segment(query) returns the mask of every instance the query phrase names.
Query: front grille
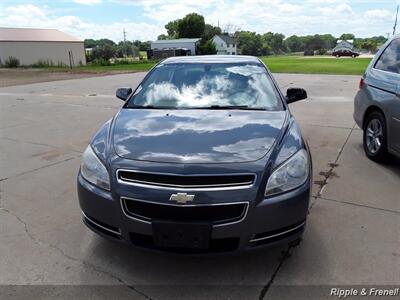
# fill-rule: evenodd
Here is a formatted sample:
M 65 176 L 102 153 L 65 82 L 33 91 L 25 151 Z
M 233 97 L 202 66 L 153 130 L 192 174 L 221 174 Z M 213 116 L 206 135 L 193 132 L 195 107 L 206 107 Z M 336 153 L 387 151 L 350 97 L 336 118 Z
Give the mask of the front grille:
M 212 205 L 178 205 L 157 203 L 140 200 L 122 198 L 123 207 L 126 214 L 132 217 L 147 221 L 155 220 L 160 220 L 184 222 L 210 222 L 214 224 L 218 224 L 238 221 L 244 218 L 246 214 L 248 206 L 248 202 L 228 203 Z
M 181 175 L 171 174 L 153 173 L 141 172 L 130 170 L 117 170 L 117 176 L 118 180 L 124 183 L 127 183 L 160 187 L 183 188 L 191 189 L 192 188 L 216 188 L 239 187 L 247 187 L 253 184 L 255 180 L 255 174 L 238 174 L 216 175 Z
M 142 234 L 131 232 L 130 237 L 131 242 L 136 246 L 141 247 L 165 251 L 177 253 L 198 253 L 211 252 L 215 253 L 220 252 L 228 252 L 237 250 L 239 244 L 240 238 L 230 238 L 210 239 L 209 249 L 201 249 L 179 248 L 162 248 L 155 245 L 153 236 L 151 235 Z

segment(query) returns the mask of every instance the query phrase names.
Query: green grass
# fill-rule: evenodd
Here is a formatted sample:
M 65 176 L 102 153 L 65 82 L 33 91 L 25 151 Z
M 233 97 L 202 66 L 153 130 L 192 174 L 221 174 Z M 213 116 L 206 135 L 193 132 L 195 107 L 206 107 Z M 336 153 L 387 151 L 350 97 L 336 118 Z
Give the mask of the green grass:
M 88 65 L 79 67 L 73 69 L 73 71 L 84 72 L 91 72 L 100 73 L 104 72 L 123 71 L 147 71 L 151 69 L 155 64 L 154 62 L 137 62 L 139 63 L 125 64 L 117 64 L 109 66 Z
M 329 74 L 352 75 L 362 75 L 370 61 L 372 58 L 337 58 L 326 56 L 320 56 L 310 57 L 287 55 L 283 55 L 279 56 L 271 56 L 261 57 L 262 61 L 266 64 L 273 73 L 289 73 L 312 74 Z M 144 60 L 142 61 L 138 61 L 127 64 L 113 64 L 109 66 L 89 65 L 73 68 L 72 70 L 68 68 L 52 67 L 46 69 L 50 71 L 59 71 L 89 73 L 127 72 L 147 71 L 153 67 L 156 61 L 150 61 Z
M 88 65 L 77 67 L 72 69 L 65 67 L 66 68 L 59 67 L 55 67 L 45 68 L 49 71 L 59 72 L 57 71 L 64 72 L 87 73 L 97 73 L 120 72 L 133 72 L 148 71 L 156 64 L 153 62 L 144 61 L 146 62 L 141 62 L 126 64 L 115 64 L 108 66 L 92 65 Z
M 266 57 L 261 57 L 262 60 L 273 73 L 291 73 L 314 74 L 329 74 L 352 75 L 362 75 L 372 58 L 337 58 L 326 56 L 305 57 L 303 56 L 268 56 Z

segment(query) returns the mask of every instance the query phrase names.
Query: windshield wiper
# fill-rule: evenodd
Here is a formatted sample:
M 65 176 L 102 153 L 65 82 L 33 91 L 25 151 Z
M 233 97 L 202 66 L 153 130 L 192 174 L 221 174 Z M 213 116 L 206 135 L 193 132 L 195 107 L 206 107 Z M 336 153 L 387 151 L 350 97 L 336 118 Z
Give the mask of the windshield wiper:
M 176 107 L 168 106 L 162 106 L 146 105 L 131 105 L 133 106 L 129 106 L 126 108 L 143 109 L 176 109 Z
M 264 108 L 260 108 L 250 107 L 247 105 L 227 105 L 223 106 L 219 105 L 212 105 L 208 107 L 200 107 L 200 109 L 221 109 L 221 110 L 226 109 L 230 109 L 247 110 L 265 110 Z

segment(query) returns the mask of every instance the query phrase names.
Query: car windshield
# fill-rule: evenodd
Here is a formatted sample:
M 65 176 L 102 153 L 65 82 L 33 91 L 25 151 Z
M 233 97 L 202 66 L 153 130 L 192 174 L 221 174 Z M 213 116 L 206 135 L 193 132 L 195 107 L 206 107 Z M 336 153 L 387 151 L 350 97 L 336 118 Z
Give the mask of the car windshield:
M 283 105 L 279 95 L 264 66 L 259 63 L 161 63 L 153 69 L 149 75 L 139 87 L 127 105 L 128 108 L 169 108 L 178 109 L 183 108 L 242 109 L 283 110 Z

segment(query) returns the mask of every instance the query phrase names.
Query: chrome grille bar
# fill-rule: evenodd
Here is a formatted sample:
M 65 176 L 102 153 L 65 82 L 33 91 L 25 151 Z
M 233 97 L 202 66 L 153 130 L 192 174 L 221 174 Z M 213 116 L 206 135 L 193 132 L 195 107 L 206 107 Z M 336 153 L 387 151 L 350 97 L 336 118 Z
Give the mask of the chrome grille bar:
M 116 172 L 117 181 L 122 184 L 132 185 L 141 187 L 172 190 L 205 190 L 209 191 L 216 190 L 223 190 L 244 189 L 252 187 L 256 179 L 256 174 L 246 173 L 220 174 L 201 174 L 195 175 L 193 174 L 187 175 L 166 173 L 148 172 L 134 170 L 118 169 Z M 217 181 L 217 183 L 213 183 L 212 181 Z

